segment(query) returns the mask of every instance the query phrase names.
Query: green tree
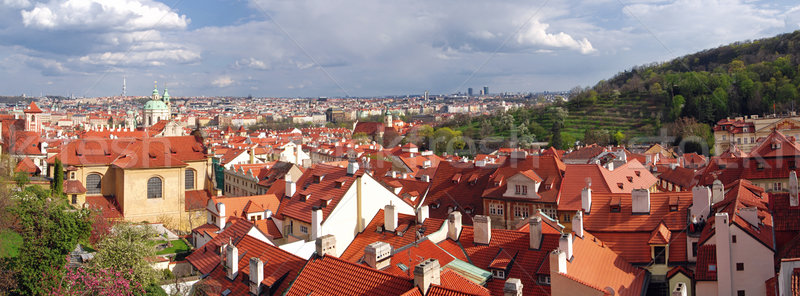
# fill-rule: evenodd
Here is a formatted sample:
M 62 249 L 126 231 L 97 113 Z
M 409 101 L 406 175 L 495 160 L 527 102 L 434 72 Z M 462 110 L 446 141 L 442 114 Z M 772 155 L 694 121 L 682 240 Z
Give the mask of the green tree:
M 30 183 L 30 179 L 27 173 L 23 172 L 16 172 L 13 177 L 14 182 L 18 185 L 17 186 L 21 188 Z
M 143 287 L 146 287 L 156 282 L 159 277 L 159 273 L 153 269 L 146 259 L 155 256 L 155 249 L 152 244 L 153 240 L 157 235 L 153 228 L 143 225 L 135 225 L 124 223 L 118 223 L 114 225 L 110 235 L 101 240 L 98 246 L 98 251 L 93 261 L 95 268 L 104 268 L 116 271 L 124 272 L 126 279 Z
M 613 136 L 614 144 L 617 145 L 621 145 L 623 144 L 625 140 L 625 136 L 621 131 L 617 131 Z
M 60 159 L 56 157 L 54 165 L 54 173 L 53 180 L 51 184 L 51 196 L 57 196 L 61 195 L 65 192 L 63 191 L 64 171 Z
M 15 195 L 17 204 L 9 210 L 17 217 L 19 232 L 23 239 L 19 255 L 12 264 L 17 276 L 17 293 L 23 295 L 39 295 L 44 293 L 44 288 L 54 283 L 46 283 L 47 279 L 58 279 L 62 273 L 65 256 L 74 249 L 78 242 L 83 241 L 88 237 L 91 226 L 89 210 L 72 208 L 64 198 L 54 198 L 50 196 L 50 192 L 37 186 L 29 186 Z

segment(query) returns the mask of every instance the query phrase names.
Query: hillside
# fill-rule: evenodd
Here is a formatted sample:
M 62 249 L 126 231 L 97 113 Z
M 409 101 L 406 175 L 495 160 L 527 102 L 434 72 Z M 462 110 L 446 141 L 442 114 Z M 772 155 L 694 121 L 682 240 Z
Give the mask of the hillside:
M 661 127 L 671 127 L 672 123 L 681 118 L 689 118 L 703 125 L 702 130 L 706 130 L 720 119 L 740 115 L 775 113 L 786 113 L 800 108 L 800 30 L 770 38 L 740 42 L 683 56 L 664 63 L 639 66 L 620 73 L 609 79 L 600 81 L 593 87 L 573 92 L 569 101 L 545 107 L 531 107 L 502 114 L 465 119 L 457 119 L 445 125 L 456 128 L 470 138 L 483 138 L 491 136 L 506 136 L 512 133 L 538 141 L 553 141 L 553 121 L 561 116 L 563 124 L 560 130 L 562 138 L 560 148 L 567 148 L 570 143 L 591 135 L 593 141 L 599 132 L 611 143 L 615 142 L 612 135 L 620 131 L 627 141 L 635 137 L 657 135 Z M 708 140 L 710 134 L 698 135 Z M 555 112 L 560 108 L 567 112 Z

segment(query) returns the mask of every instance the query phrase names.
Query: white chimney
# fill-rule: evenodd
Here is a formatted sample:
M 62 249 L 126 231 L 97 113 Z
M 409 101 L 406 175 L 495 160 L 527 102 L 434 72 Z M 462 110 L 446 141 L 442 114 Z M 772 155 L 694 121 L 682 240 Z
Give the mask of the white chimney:
M 321 228 L 321 224 L 323 219 L 323 214 L 321 208 L 315 206 L 312 209 L 312 215 L 310 239 L 315 240 L 322 236 Z
M 635 214 L 648 214 L 650 211 L 650 194 L 649 190 L 645 189 L 633 189 L 631 194 L 632 202 L 632 212 Z
M 336 250 L 336 239 L 334 235 L 330 234 L 318 237 L 315 242 L 317 256 L 322 256 L 326 255 L 331 256 L 336 256 L 337 251 Z
M 578 237 L 583 238 L 584 236 L 583 220 L 583 216 L 581 211 L 577 211 L 574 217 L 573 218 L 572 225 L 572 229 L 573 231 Z
M 715 180 L 712 185 L 712 203 L 717 203 L 721 202 L 724 198 L 724 186 L 720 180 Z
M 431 284 L 437 285 L 441 285 L 440 276 L 440 265 L 437 259 L 431 259 L 426 260 L 415 266 L 414 271 L 414 285 L 419 288 L 422 293 L 422 295 L 426 295 L 429 288 Z
M 542 224 L 541 217 L 537 216 L 534 216 L 529 219 L 529 234 L 530 238 L 529 247 L 531 249 L 540 249 L 542 241 Z
M 567 274 L 567 257 L 566 253 L 558 249 L 551 251 L 549 256 L 550 272 L 551 278 L 553 278 L 555 274 Z
M 430 176 L 428 175 L 422 175 L 421 177 L 421 181 L 426 182 L 431 182 Z
M 347 174 L 350 175 L 354 175 L 358 170 L 359 169 L 359 165 L 357 161 L 353 160 L 352 160 L 348 162 L 347 170 Z
M 477 215 L 473 217 L 474 233 L 474 243 L 488 245 L 491 239 L 491 220 L 488 216 L 482 215 Z
M 503 294 L 505 296 L 522 296 L 523 294 L 523 285 L 520 279 L 516 278 L 510 278 L 504 283 Z
M 717 213 L 715 217 L 716 255 L 717 261 L 717 271 L 718 295 L 733 295 L 732 281 L 731 246 L 730 235 L 729 218 L 727 213 Z
M 454 241 L 458 241 L 462 227 L 462 216 L 460 212 L 454 211 L 449 214 L 448 219 L 448 232 L 447 237 Z
M 238 254 L 238 249 L 234 244 L 233 246 L 232 240 L 229 239 L 229 243 L 225 246 L 226 258 L 225 265 L 226 263 L 226 271 L 227 269 L 226 275 L 230 280 L 234 280 L 238 274 L 238 263 L 239 259 Z
M 676 285 L 674 290 L 673 290 L 671 295 L 674 296 L 687 296 L 688 294 L 688 289 L 685 283 L 682 282 L 678 282 Z
M 249 281 L 250 293 L 253 295 L 260 295 L 262 287 L 262 282 L 264 278 L 264 263 L 257 257 L 251 257 L 249 261 L 249 272 L 250 270 Z
M 480 161 L 476 161 L 475 164 L 476 167 L 485 167 L 486 165 L 486 161 L 484 160 L 478 160 Z
M 416 209 L 416 215 L 417 223 L 422 224 L 429 216 L 429 210 L 428 206 L 422 206 Z
M 562 234 L 559 240 L 559 247 L 558 249 L 566 254 L 567 260 L 571 260 L 573 256 L 573 241 L 572 234 L 570 233 L 564 233 L 566 234 Z
M 390 232 L 394 232 L 397 226 L 398 222 L 398 214 L 396 210 L 394 205 L 390 204 L 385 206 L 384 211 L 384 228 L 385 230 Z
M 800 206 L 800 197 L 797 196 L 799 195 L 800 191 L 798 187 L 798 181 L 797 174 L 795 171 L 791 171 L 789 177 L 789 205 L 792 207 L 796 207 Z
M 221 203 L 217 203 L 218 212 L 219 214 L 219 218 L 217 221 L 217 227 L 220 229 L 224 229 L 226 222 L 226 209 L 224 204 L 220 202 Z
M 760 219 L 758 217 L 757 207 L 746 207 L 745 208 L 741 208 L 739 211 L 739 216 L 741 217 L 752 226 L 755 228 L 758 228 L 760 223 Z
M 592 203 L 591 194 L 591 188 L 587 187 L 581 191 L 581 199 L 582 207 L 583 211 L 587 213 L 587 214 L 590 213 Z
M 295 194 L 296 190 L 296 185 L 294 181 L 292 180 L 290 172 L 285 175 L 285 196 L 290 198 Z
M 696 217 L 697 221 L 705 221 L 709 215 L 711 203 L 711 191 L 708 187 L 704 186 L 696 186 L 692 188 L 693 199 L 693 203 L 690 210 L 692 219 Z
M 385 242 L 379 241 L 370 244 L 365 247 L 364 254 L 364 259 L 367 264 L 371 267 L 379 270 L 384 268 L 390 265 L 391 261 L 389 259 L 392 255 L 392 249 L 391 245 Z

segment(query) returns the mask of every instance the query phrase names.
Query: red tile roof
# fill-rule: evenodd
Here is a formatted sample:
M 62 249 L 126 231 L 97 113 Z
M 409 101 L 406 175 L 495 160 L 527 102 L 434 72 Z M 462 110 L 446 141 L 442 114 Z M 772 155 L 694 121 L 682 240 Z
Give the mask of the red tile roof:
M 413 282 L 409 279 L 373 269 L 363 265 L 353 263 L 331 256 L 310 259 L 285 295 L 292 296 L 321 295 L 369 295 L 373 296 L 390 295 L 398 295 L 410 290 L 414 287 Z
M 698 250 L 697 260 L 695 274 L 695 280 L 700 281 L 716 281 L 717 277 L 716 256 L 716 246 L 713 244 L 704 244 L 699 247 Z M 713 266 L 712 270 L 709 269 L 709 266 Z
M 524 295 L 550 295 L 550 287 L 537 284 L 533 271 L 548 262 L 548 253 L 558 247 L 559 232 L 548 224 L 542 223 L 543 235 L 542 244 L 539 250 L 529 249 L 530 233 L 526 231 L 492 229 L 491 238 L 489 245 L 474 245 L 474 227 L 464 225 L 458 242 L 448 239 L 441 242 L 437 245 L 459 259 L 469 262 L 479 268 L 487 270 L 502 251 L 508 256 L 513 256 L 515 260 L 507 273 L 507 278 L 519 278 L 523 284 Z M 502 295 L 504 282 L 497 280 L 487 282 L 487 288 L 495 295 Z M 549 276 L 549 269 L 543 273 Z
M 711 206 L 716 214 L 724 212 L 728 213 L 730 225 L 736 225 L 765 246 L 770 249 L 775 250 L 775 246 L 773 238 L 772 216 L 768 211 L 767 203 L 768 201 L 766 194 L 763 189 L 746 180 L 739 180 L 731 184 L 725 186 L 726 191 L 724 200 Z M 751 225 L 739 216 L 739 210 L 748 207 L 755 207 L 760 221 L 759 225 Z M 710 219 L 707 226 L 703 228 L 698 242 L 702 244 L 714 235 L 714 228 L 715 219 Z
M 280 295 L 290 286 L 292 281 L 300 272 L 307 261 L 279 248 L 263 242 L 255 238 L 248 236 L 244 236 L 237 242 L 233 243 L 238 249 L 239 258 L 237 263 L 239 272 L 236 278 L 232 280 L 227 278 L 225 269 L 218 265 L 205 279 L 203 283 L 208 286 L 217 287 L 220 292 L 230 289 L 231 293 L 228 295 L 249 295 L 249 284 L 250 272 L 249 263 L 251 258 L 256 257 L 260 259 L 264 265 L 264 278 L 261 283 L 265 285 L 261 290 L 270 291 L 266 294 L 276 295 Z M 219 260 L 219 255 L 214 254 L 218 262 Z
M 573 160 L 584 160 L 588 162 L 590 159 L 600 154 L 605 151 L 606 151 L 605 147 L 599 146 L 596 144 L 592 144 L 581 148 L 577 150 L 564 155 L 563 159 L 566 161 Z
M 253 226 L 250 222 L 244 219 L 234 217 L 230 217 L 223 231 L 218 234 L 207 243 L 197 249 L 190 255 L 186 257 L 190 264 L 191 264 L 203 274 L 209 274 L 220 262 L 220 257 L 218 253 L 218 248 L 232 240 L 235 244 L 244 237 Z
M 331 166 L 323 164 L 316 164 L 310 168 L 297 180 L 296 184 L 297 192 L 290 198 L 281 198 L 281 203 L 276 215 L 281 219 L 286 216 L 309 223 L 311 222 L 312 208 L 316 206 L 321 206 L 323 199 L 329 202 L 322 208 L 324 222 L 343 197 L 349 188 L 356 181 L 357 177 L 363 174 L 363 169 L 359 170 L 355 175 L 347 175 L 347 169 L 335 166 Z M 342 185 L 338 185 L 336 181 L 342 180 L 346 182 Z M 317 180 L 322 176 L 322 180 Z
M 605 181 L 604 177 L 601 171 L 603 168 L 596 164 L 567 164 L 566 169 L 561 188 L 561 197 L 558 206 L 559 211 L 576 211 L 582 209 L 581 198 L 581 193 L 583 188 L 587 187 L 587 183 L 591 184 L 592 193 L 611 193 L 609 186 Z
M 430 217 L 442 219 L 446 219 L 449 213 L 448 208 L 460 211 L 464 216 L 463 224 L 472 225 L 472 215 L 484 213 L 483 202 L 481 195 L 481 191 L 485 189 L 490 180 L 490 176 L 493 172 L 495 167 L 476 167 L 472 164 L 468 163 L 461 163 L 441 162 L 438 167 L 435 174 L 432 179 L 429 191 L 423 204 L 429 206 L 429 211 Z M 457 182 L 452 181 L 453 177 L 458 174 L 469 176 L 476 175 L 479 177 L 473 182 L 468 182 L 462 178 L 462 180 Z M 472 214 L 466 214 L 466 208 L 472 209 Z
M 185 193 L 185 211 L 202 210 L 207 206 L 208 201 L 211 197 L 211 193 L 207 190 L 186 190 Z
M 567 262 L 567 274 L 574 279 L 578 279 L 588 285 L 586 286 L 602 289 L 605 287 L 611 287 L 616 293 L 616 295 L 642 295 L 646 276 L 646 270 L 634 266 L 629 263 L 619 255 L 604 245 L 602 241 L 597 239 L 591 233 L 585 232 L 583 238 L 575 236 L 573 239 L 573 259 Z
M 39 108 L 35 102 L 31 102 L 28 107 L 28 108 L 22 111 L 25 113 L 42 113 L 43 111 Z
M 482 295 L 489 296 L 491 292 L 486 288 L 475 283 L 461 276 L 457 273 L 449 269 L 445 268 L 440 275 L 440 279 L 441 287 L 448 288 L 468 294 L 473 295 Z M 433 292 L 429 290 L 429 296 Z M 436 294 L 439 295 L 447 295 L 445 294 Z
M 653 230 L 647 244 L 658 245 L 664 245 L 669 243 L 671 238 L 671 232 L 662 221 L 657 228 Z
M 86 196 L 86 203 L 89 208 L 100 210 L 103 217 L 107 219 L 122 219 L 123 215 L 116 201 L 113 197 L 97 196 Z
M 24 157 L 21 161 L 18 162 L 14 170 L 15 172 L 19 172 L 26 173 L 30 175 L 36 175 L 40 173 L 42 171 L 34 164 L 33 160 L 28 157 Z
M 509 199 L 503 196 L 507 188 L 507 184 L 506 180 L 515 175 L 520 173 L 533 180 L 539 182 L 545 181 L 540 185 L 537 193 L 540 198 L 537 202 L 550 203 L 556 203 L 558 200 L 563 175 L 566 167 L 557 156 L 529 156 L 524 159 L 519 159 L 509 158 L 489 177 L 493 180 L 501 177 L 504 181 L 498 186 L 491 182 L 487 186 L 484 190 L 482 196 L 492 198 Z
M 429 218 L 425 220 L 423 224 L 417 224 L 415 216 L 403 214 L 398 214 L 398 224 L 395 232 L 391 232 L 387 231 L 377 232 L 378 228 L 384 229 L 384 210 L 380 209 L 376 214 L 363 231 L 356 236 L 340 257 L 341 259 L 356 263 L 362 259 L 365 247 L 370 244 L 379 241 L 389 243 L 395 250 L 410 244 L 419 239 L 417 237 L 419 229 L 425 229 L 421 237 L 426 236 L 440 229 L 445 221 L 441 219 Z M 445 264 L 440 262 L 441 266 Z
M 65 194 L 84 194 L 88 191 L 87 190 L 84 186 L 80 180 L 65 180 L 63 183 L 63 190 Z
M 53 163 L 57 157 L 66 165 L 82 166 L 87 165 L 110 165 L 126 169 L 137 168 L 185 167 L 187 161 L 202 161 L 206 160 L 205 148 L 201 142 L 193 136 L 183 136 L 181 137 L 168 137 L 137 139 L 81 139 L 70 142 L 56 155 L 48 159 L 48 163 Z

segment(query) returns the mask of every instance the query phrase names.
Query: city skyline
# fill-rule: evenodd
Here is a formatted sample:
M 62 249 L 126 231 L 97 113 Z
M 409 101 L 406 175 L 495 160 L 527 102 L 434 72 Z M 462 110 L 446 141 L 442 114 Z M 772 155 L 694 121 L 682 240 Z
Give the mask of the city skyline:
M 486 85 L 494 92 L 529 92 L 567 90 L 576 86 L 589 86 L 634 66 L 659 62 L 693 52 L 735 42 L 772 36 L 800 28 L 800 7 L 788 1 L 700 1 L 671 0 L 534 2 L 513 1 L 491 4 L 472 2 L 334 3 L 322 1 L 203 1 L 167 3 L 147 0 L 105 1 L 100 0 L 56 1 L 4 0 L 0 12 L 0 56 L 3 84 L 0 95 L 38 94 L 88 96 L 119 96 L 124 76 L 128 96 L 147 96 L 155 80 L 168 84 L 174 96 L 207 96 L 348 97 L 379 96 L 429 92 L 433 94 L 466 93 L 468 88 L 479 90 Z

